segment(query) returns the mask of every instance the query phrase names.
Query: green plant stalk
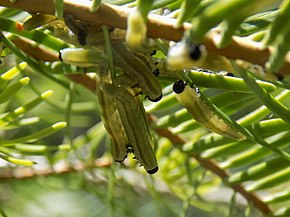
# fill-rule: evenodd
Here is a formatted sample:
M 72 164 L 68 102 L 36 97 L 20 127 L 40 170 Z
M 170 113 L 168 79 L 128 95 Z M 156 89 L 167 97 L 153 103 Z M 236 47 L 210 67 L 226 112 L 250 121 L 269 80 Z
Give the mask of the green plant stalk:
M 62 19 L 63 17 L 64 1 L 65 0 L 53 0 L 55 7 L 55 15 L 58 19 Z
M 28 160 L 22 159 L 17 158 L 1 154 L 0 153 L 0 158 L 4 160 L 13 164 L 24 166 L 32 166 L 36 164 L 36 162 Z
M 17 108 L 13 111 L 8 113 L 1 118 L 0 123 L 0 127 L 2 127 L 10 123 L 28 111 L 32 109 L 36 106 L 38 105 L 45 100 L 50 96 L 51 96 L 53 92 L 50 90 L 43 93 L 38 97 L 26 104 L 22 106 Z
M 273 22 L 269 32 L 264 40 L 264 47 L 265 47 L 271 44 L 280 36 L 284 36 L 290 29 L 289 21 L 290 19 L 290 3 L 288 0 L 284 0 L 282 4 L 280 5 L 278 13 L 276 18 Z
M 69 151 L 71 148 L 71 146 L 67 144 L 63 144 L 58 146 L 52 146 L 42 145 L 38 145 L 32 144 L 34 145 L 28 144 L 17 144 L 12 148 L 14 148 L 18 151 L 22 152 L 23 153 L 34 153 L 32 154 L 42 153 L 40 154 L 46 153 L 52 151 L 59 151 L 57 150 L 64 151 Z
M 283 65 L 285 61 L 285 55 L 286 57 L 288 50 L 289 52 L 290 44 L 288 40 L 287 40 L 290 36 L 290 28 L 288 32 L 287 32 L 282 36 L 278 38 L 275 42 L 274 46 L 274 50 L 270 57 L 269 58 L 266 64 L 266 67 L 268 71 L 274 73 L 278 72 Z
M 257 161 L 262 158 L 272 153 L 269 149 L 265 149 L 265 148 L 260 147 L 252 150 L 249 150 L 238 155 L 236 155 L 232 157 L 221 163 L 220 164 L 221 167 L 224 168 L 230 168 L 235 167 L 242 166 L 249 163 Z M 289 142 L 290 136 L 290 134 L 286 134 L 285 136 L 280 139 L 279 139 L 271 144 L 272 147 L 279 148 L 285 147 Z
M 200 4 L 201 0 L 184 0 L 182 3 L 180 10 L 181 8 L 181 10 L 177 18 L 176 24 L 176 27 L 180 27 L 182 26 L 184 22 L 188 21 L 188 19 L 192 17 L 192 16 L 197 10 Z
M 258 180 L 265 177 L 280 171 L 281 170 L 287 168 L 289 165 L 289 161 L 288 161 L 283 158 L 279 157 L 269 160 L 270 161 L 260 163 L 249 168 L 245 171 L 243 171 L 237 172 L 233 174 L 228 178 L 228 182 L 231 184 L 239 184 L 247 181 L 254 180 Z
M 102 0 L 92 0 L 91 7 L 90 6 L 90 11 L 91 13 L 95 13 L 100 7 L 101 3 Z
M 173 6 L 179 8 L 181 4 L 181 2 L 184 0 L 155 0 L 153 4 L 151 9 L 153 10 L 161 8 L 168 7 L 170 8 L 172 4 Z M 177 3 L 177 5 L 174 5 L 175 4 Z
M 24 87 L 28 84 L 30 80 L 29 77 L 24 77 L 17 82 L 5 88 L 0 94 L 0 104 L 1 104 L 8 101 L 9 100 Z
M 0 18 L 0 30 L 8 32 L 34 41 L 38 43 L 46 46 L 49 48 L 58 52 L 60 50 L 69 47 L 68 44 L 61 40 L 51 35 L 46 34 L 40 30 L 36 30 L 26 31 L 22 29 L 19 29 L 18 25 L 23 25 L 19 23 L 12 20 L 1 17 Z
M 212 73 L 204 73 L 193 70 L 191 70 L 187 75 L 191 78 L 195 85 L 204 87 L 213 88 L 223 89 L 228 90 L 232 90 L 238 92 L 252 93 L 252 90 L 250 89 L 242 78 L 233 77 L 227 76 L 223 76 L 218 74 Z M 258 80 L 257 82 L 259 86 L 263 87 L 264 88 L 268 91 L 272 91 L 276 90 L 276 86 L 268 82 Z
M 259 86 L 256 82 L 255 79 L 250 76 L 245 69 L 242 68 L 233 63 L 233 66 L 245 81 L 249 87 L 250 88 L 251 88 L 254 94 L 256 94 L 258 99 L 271 111 L 286 122 L 290 124 L 290 111 L 282 104 L 271 95 L 264 89 Z
M 137 0 L 137 9 L 141 14 L 144 21 L 145 23 L 147 20 L 147 16 L 151 9 L 153 4 L 154 0 Z
M 21 62 L 23 63 L 20 63 L 14 67 L 10 69 L 2 74 L 1 73 L 0 80 L 1 78 L 0 82 L 8 81 L 13 79 L 15 77 L 23 70 L 24 70 L 27 65 L 27 63 L 25 62 Z
M 263 190 L 261 189 L 271 188 L 281 184 L 285 182 L 289 181 L 290 169 L 290 168 L 287 168 L 283 170 L 273 174 L 273 172 L 271 175 L 259 180 L 252 183 L 247 186 L 246 185 L 246 190 L 250 191 Z
M 280 203 L 287 201 L 290 199 L 290 191 L 286 191 L 284 192 L 280 192 L 276 194 L 272 194 L 268 196 L 265 198 L 264 199 L 265 202 L 269 204 L 273 204 Z
M 27 136 L 21 137 L 16 139 L 8 140 L 0 140 L 0 145 L 5 146 L 13 146 L 17 143 L 22 143 L 33 142 L 45 137 L 46 137 L 57 132 L 65 127 L 66 127 L 66 122 L 59 122 L 52 125 L 35 133 L 31 134 Z
M 244 11 L 243 16 L 248 16 L 255 8 L 259 6 L 260 8 L 272 2 L 270 1 L 263 1 L 263 5 L 261 5 L 261 2 L 256 0 L 228 1 L 218 0 L 211 4 L 202 11 L 199 15 L 192 19 L 192 28 L 189 33 L 190 38 L 193 42 L 197 43 L 201 42 L 205 34 L 213 27 L 219 23 L 223 20 L 231 16 L 236 13 L 242 9 Z M 245 9 L 248 8 L 248 10 Z
M 27 64 L 42 75 L 55 82 L 65 88 L 69 88 L 69 87 L 68 83 L 57 78 L 51 75 L 53 73 L 51 73 L 46 69 L 48 68 L 40 67 L 40 65 L 33 60 L 27 56 L 21 51 L 8 39 L 0 32 L 0 39 L 1 37 L 3 42 L 17 57 L 23 61 L 27 62 Z
M 245 19 L 245 20 L 240 26 L 235 33 L 235 35 L 242 36 L 247 36 L 257 32 L 259 32 L 267 28 L 269 24 L 273 22 L 273 20 L 277 17 L 278 11 L 276 10 L 271 10 L 273 11 L 268 11 L 256 14 Z
M 202 146 L 194 146 L 194 144 L 189 144 L 189 147 L 196 153 L 198 153 L 203 152 L 202 157 L 205 158 L 209 158 L 228 155 L 232 155 L 239 152 L 244 151 L 253 146 L 253 142 L 249 141 L 244 141 L 246 142 L 238 143 L 232 143 L 224 145 L 221 145 L 216 148 L 215 149 L 212 145 L 208 150 L 208 147 Z M 289 129 L 289 125 L 280 119 L 273 119 L 269 120 L 265 120 L 251 126 L 250 127 L 251 131 L 263 138 L 280 133 L 284 131 L 288 131 Z M 207 151 L 205 152 L 202 151 Z

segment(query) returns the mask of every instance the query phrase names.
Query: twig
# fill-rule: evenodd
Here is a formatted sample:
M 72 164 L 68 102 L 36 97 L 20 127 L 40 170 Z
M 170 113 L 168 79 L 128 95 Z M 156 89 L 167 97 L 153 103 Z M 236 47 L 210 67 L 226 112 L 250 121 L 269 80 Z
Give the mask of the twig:
M 89 9 L 91 2 L 86 0 L 66 0 L 64 6 L 64 13 L 72 15 L 76 19 L 99 26 L 104 24 L 114 28 L 127 29 L 127 17 L 131 9 L 125 7 L 109 5 L 110 4 L 102 4 L 97 12 L 92 14 Z M 272 48 L 263 49 L 262 50 L 258 44 L 243 38 L 233 37 L 231 43 L 223 49 L 216 49 L 214 41 L 219 35 L 217 32 L 213 31 L 204 38 L 204 43 L 208 51 L 214 53 L 235 59 L 242 59 L 251 62 L 255 64 L 264 65 L 268 59 L 272 52 Z M 191 28 L 190 23 L 185 23 L 181 28 L 174 28 L 175 20 L 156 15 L 150 14 L 147 23 L 148 29 L 147 36 L 154 38 L 159 38 L 176 41 L 180 40 L 183 36 L 185 30 Z M 7 7 L 20 9 L 29 12 L 37 13 L 54 14 L 54 5 L 52 0 L 20 0 L 13 4 L 8 0 L 0 0 L 0 5 Z M 290 56 L 289 52 L 285 59 L 285 64 L 278 73 L 279 74 L 284 76 L 290 74 Z
M 27 167 L 21 167 L 13 169 L 9 168 L 1 168 L 0 171 L 0 180 L 3 182 L 12 180 L 17 179 L 27 179 L 34 178 L 38 176 L 47 176 L 59 174 L 63 174 L 70 173 L 78 171 L 84 171 L 85 169 L 110 167 L 112 163 L 111 160 L 102 158 L 94 161 L 93 163 L 89 164 L 80 163 L 76 164 L 73 166 L 62 166 L 61 168 L 55 169 L 45 169 L 37 171 Z

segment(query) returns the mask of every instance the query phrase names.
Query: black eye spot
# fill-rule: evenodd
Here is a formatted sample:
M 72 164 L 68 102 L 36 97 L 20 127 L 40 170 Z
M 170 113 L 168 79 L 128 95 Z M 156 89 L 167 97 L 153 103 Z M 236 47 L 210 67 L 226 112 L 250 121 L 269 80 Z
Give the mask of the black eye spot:
M 183 92 L 185 88 L 185 84 L 186 85 L 183 81 L 179 80 L 180 81 L 175 82 L 173 86 L 173 91 L 177 94 L 179 94 Z
M 158 68 L 156 68 L 153 72 L 153 73 L 155 77 L 159 76 L 160 72 Z
M 192 60 L 197 60 L 201 57 L 201 53 L 200 46 L 198 45 L 190 44 L 189 47 L 189 55 Z

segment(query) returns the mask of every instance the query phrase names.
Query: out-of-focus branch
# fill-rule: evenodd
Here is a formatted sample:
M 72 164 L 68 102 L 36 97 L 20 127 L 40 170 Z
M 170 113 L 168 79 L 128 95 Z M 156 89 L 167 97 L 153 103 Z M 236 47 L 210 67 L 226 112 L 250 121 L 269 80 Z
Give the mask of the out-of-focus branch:
M 39 176 L 48 176 L 58 174 L 65 174 L 79 171 L 83 171 L 87 169 L 98 168 L 102 168 L 109 167 L 112 165 L 112 161 L 110 159 L 106 158 L 101 158 L 96 160 L 90 164 L 79 163 L 74 165 L 75 166 L 67 166 L 65 165 L 59 168 L 54 170 L 50 169 L 45 169 L 39 170 L 37 171 L 27 167 L 21 167 L 13 169 L 11 168 L 0 168 L 0 178 L 2 182 L 18 179 L 26 179 L 33 178 Z
M 87 0 L 65 0 L 64 13 L 70 14 L 77 19 L 99 26 L 100 25 L 106 25 L 122 29 L 126 29 L 127 25 L 127 17 L 131 9 L 125 7 L 109 5 L 110 4 L 102 4 L 96 13 L 92 14 L 89 9 L 91 2 Z M 246 60 L 255 64 L 264 65 L 272 52 L 272 48 L 262 49 L 257 44 L 242 38 L 237 37 L 233 37 L 231 43 L 223 49 L 218 49 L 214 47 L 214 39 L 220 35 L 216 32 L 212 32 L 204 38 L 204 43 L 208 51 L 214 53 L 236 59 Z M 181 39 L 185 30 L 190 28 L 192 26 L 187 23 L 179 28 L 174 28 L 175 21 L 174 19 L 170 19 L 166 17 L 155 15 L 149 15 L 147 26 L 148 26 L 148 36 L 154 38 L 159 38 L 177 41 Z M 13 4 L 8 0 L 0 0 L 0 5 L 7 7 L 20 9 L 29 12 L 50 14 L 54 14 L 54 5 L 52 0 L 19 0 Z M 285 76 L 290 74 L 290 56 L 289 52 L 285 59 L 285 63 L 281 70 L 278 73 Z
M 249 203 L 253 203 L 256 208 L 260 210 L 263 214 L 268 215 L 270 215 L 272 212 L 268 205 L 261 200 L 254 192 L 248 192 L 244 187 L 244 186 L 237 184 L 239 185 L 234 185 L 230 186 L 234 191 L 240 193 Z M 204 159 L 198 154 L 192 154 L 191 157 L 195 158 L 199 163 L 204 168 L 209 170 L 220 177 L 225 183 L 227 179 L 228 179 L 229 175 L 226 171 L 218 166 L 214 161 L 206 159 Z M 175 135 L 168 129 L 163 129 L 155 128 L 156 133 L 161 136 L 164 137 L 168 138 L 175 146 L 176 147 L 181 147 L 184 143 L 185 145 L 186 141 L 177 135 Z M 152 122 L 156 118 L 152 115 L 148 116 Z

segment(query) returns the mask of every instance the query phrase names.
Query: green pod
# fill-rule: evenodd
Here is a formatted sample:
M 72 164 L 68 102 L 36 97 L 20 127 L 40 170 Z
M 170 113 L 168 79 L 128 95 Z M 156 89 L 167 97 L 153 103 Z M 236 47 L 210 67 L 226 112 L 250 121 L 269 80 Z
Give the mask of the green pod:
M 199 93 L 189 86 L 182 81 L 179 81 L 174 84 L 173 89 L 176 94 L 177 100 L 187 109 L 190 114 L 196 121 L 204 126 L 210 130 L 221 135 L 237 140 L 244 140 L 247 138 L 243 134 L 238 131 L 234 126 L 234 122 L 229 119 L 225 119 L 225 114 L 223 117 L 220 110 L 219 113 L 216 108 L 212 106 L 210 102 L 206 101 L 205 97 L 200 93 Z
M 251 180 L 258 180 L 272 174 L 277 172 L 285 168 L 289 165 L 289 161 L 284 159 L 285 158 L 278 157 L 280 158 L 275 158 L 270 160 L 253 166 L 249 168 L 245 171 L 238 172 L 233 174 L 228 178 L 228 182 L 231 184 L 237 184 L 245 182 Z
M 121 43 L 114 43 L 112 46 L 113 50 L 114 62 L 116 65 L 122 69 L 123 73 L 136 82 L 141 88 L 143 93 L 147 96 L 149 100 L 155 102 L 159 101 L 162 97 L 162 91 L 161 86 L 158 80 L 153 73 L 154 68 L 151 63 L 147 62 L 145 57 L 141 59 L 141 58 L 128 51 L 125 45 Z
M 264 178 L 254 182 L 247 186 L 246 185 L 246 190 L 250 191 L 254 191 L 263 189 L 272 188 L 283 183 L 289 182 L 290 168 L 287 168 L 283 170 L 270 175 Z
M 132 94 L 127 90 L 121 87 L 118 87 L 108 83 L 100 83 L 100 89 L 106 93 L 110 95 L 116 99 L 119 113 L 131 146 L 133 154 L 135 155 L 137 159 L 149 174 L 155 174 L 158 170 L 157 161 L 152 148 L 154 142 L 151 135 L 150 136 L 147 128 L 148 124 L 144 123 L 145 119 L 143 114 L 144 110 L 140 110 L 140 106 Z
M 60 50 L 60 57 L 59 55 L 60 60 L 64 62 L 65 63 L 75 65 L 79 67 L 89 67 L 96 66 L 100 64 L 105 60 L 105 56 L 103 53 L 92 50 L 80 48 L 68 48 Z
M 19 80 L 19 81 L 5 88 L 0 94 L 0 104 L 1 104 L 9 100 L 14 95 L 19 91 L 25 86 L 29 83 L 30 80 L 29 77 L 26 77 Z

